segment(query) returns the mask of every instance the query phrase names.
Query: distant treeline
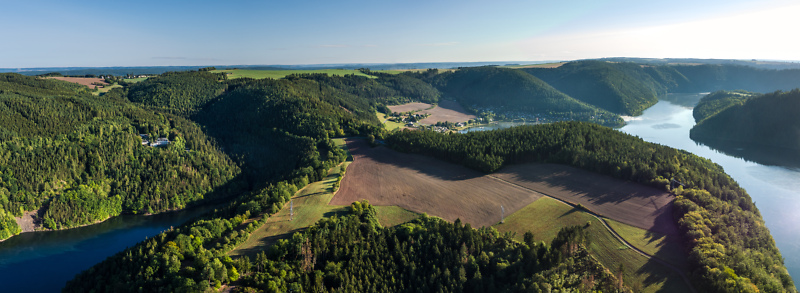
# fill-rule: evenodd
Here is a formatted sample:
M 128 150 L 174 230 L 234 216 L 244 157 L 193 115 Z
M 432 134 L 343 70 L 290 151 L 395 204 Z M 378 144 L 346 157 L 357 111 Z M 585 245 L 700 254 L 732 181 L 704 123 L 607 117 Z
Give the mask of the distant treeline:
M 524 126 L 500 130 L 447 135 L 430 131 L 405 131 L 392 133 L 386 140 L 392 147 L 403 151 L 424 154 L 487 172 L 494 171 L 506 164 L 540 162 L 565 164 L 623 179 L 650 185 L 678 194 L 675 203 L 677 210 L 676 219 L 691 250 L 689 261 L 691 265 L 693 285 L 703 292 L 775 292 L 794 291 L 794 284 L 783 265 L 783 259 L 750 196 L 716 164 L 687 152 L 648 142 L 636 137 L 594 124 L 575 122 L 532 126 Z M 672 179 L 682 184 L 674 184 Z
M 699 122 L 691 129 L 690 136 L 693 140 L 702 142 L 707 141 L 718 141 L 737 142 L 796 150 L 800 150 L 800 119 L 797 114 L 800 109 L 800 88 L 786 92 L 779 91 L 761 95 L 739 91 L 735 92 L 715 92 L 701 99 L 694 111 L 695 119 Z

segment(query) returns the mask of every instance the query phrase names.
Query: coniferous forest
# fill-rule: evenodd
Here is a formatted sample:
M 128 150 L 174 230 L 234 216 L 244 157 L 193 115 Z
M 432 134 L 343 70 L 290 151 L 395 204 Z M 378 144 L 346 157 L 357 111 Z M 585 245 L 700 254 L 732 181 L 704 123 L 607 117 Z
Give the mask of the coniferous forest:
M 0 74 L 0 239 L 21 233 L 13 218 L 34 210 L 43 229 L 61 229 L 94 223 L 117 215 L 156 213 L 214 202 L 225 206 L 126 249 L 78 275 L 64 290 L 71 292 L 198 292 L 236 282 L 238 291 L 283 292 L 287 291 L 476 292 L 630 291 L 613 274 L 614 268 L 603 268 L 584 248 L 589 239 L 582 226 L 563 229 L 552 243 L 534 243 L 530 234 L 521 242 L 490 228 L 478 229 L 428 216 L 390 229 L 381 226 L 368 202 L 353 202 L 347 215 L 327 218 L 253 256 L 233 259 L 226 255 L 281 208 L 297 190 L 326 176 L 329 169 L 344 161 L 347 155 L 330 140 L 336 137 L 367 137 L 376 139 L 397 150 L 433 156 L 488 173 L 515 163 L 542 162 L 563 164 L 667 190 L 677 195 L 675 220 L 690 248 L 691 283 L 701 292 L 795 292 L 779 252 L 750 196 L 715 163 L 680 150 L 647 142 L 606 127 L 622 125 L 620 115 L 637 114 L 654 103 L 653 97 L 669 91 L 727 86 L 709 82 L 703 72 L 734 78 L 762 72 L 721 65 L 717 68 L 576 62 L 552 69 L 521 70 L 495 67 L 464 68 L 450 72 L 426 71 L 391 74 L 361 70 L 372 77 L 350 75 L 298 74 L 279 79 L 231 79 L 207 70 L 165 73 L 94 97 L 85 86 L 15 74 Z M 443 134 L 430 131 L 385 131 L 375 114 L 378 109 L 411 101 L 435 103 L 441 98 L 454 99 L 470 110 L 551 115 L 584 122 L 564 122 L 464 134 Z M 741 106 L 714 105 L 701 125 Z M 776 81 L 769 85 L 783 87 L 795 72 L 768 72 Z M 794 91 L 749 99 L 742 104 L 793 96 Z M 170 144 L 150 147 L 142 141 L 167 138 Z M 585 88 L 568 88 L 570 82 L 585 84 Z M 597 82 L 582 82 L 599 75 Z

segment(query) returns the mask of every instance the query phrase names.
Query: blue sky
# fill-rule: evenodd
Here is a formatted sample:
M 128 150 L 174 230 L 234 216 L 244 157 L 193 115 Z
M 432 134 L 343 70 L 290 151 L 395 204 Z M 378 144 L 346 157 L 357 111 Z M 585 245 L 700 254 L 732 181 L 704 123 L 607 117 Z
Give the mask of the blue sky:
M 0 1 L 0 68 L 83 66 L 218 65 L 258 64 L 309 64 L 567 60 L 604 57 L 675 57 L 800 60 L 800 43 L 793 32 L 800 26 L 800 3 L 793 1 L 697 1 L 648 1 L 608 0 L 582 1 L 296 1 L 84 1 Z

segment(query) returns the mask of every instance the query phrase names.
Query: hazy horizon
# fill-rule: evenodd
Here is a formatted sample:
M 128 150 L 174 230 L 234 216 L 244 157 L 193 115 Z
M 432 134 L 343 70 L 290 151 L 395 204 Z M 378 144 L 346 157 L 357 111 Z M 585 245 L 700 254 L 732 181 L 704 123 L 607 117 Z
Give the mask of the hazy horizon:
M 800 60 L 800 54 L 795 49 L 800 41 L 786 36 L 791 29 L 800 26 L 800 4 L 785 0 L 762 1 L 692 1 L 644 2 L 625 0 L 583 1 L 568 3 L 509 1 L 489 4 L 477 1 L 397 2 L 375 2 L 359 1 L 337 2 L 314 1 L 305 3 L 244 1 L 235 3 L 203 1 L 159 1 L 145 0 L 134 3 L 107 2 L 102 5 L 87 1 L 45 1 L 17 1 L 5 3 L 0 15 L 0 23 L 9 29 L 4 32 L 6 42 L 0 43 L 0 68 L 225 65 L 469 62 L 499 60 L 539 61 L 588 59 L 614 56 L 660 58 L 693 58 L 781 60 Z

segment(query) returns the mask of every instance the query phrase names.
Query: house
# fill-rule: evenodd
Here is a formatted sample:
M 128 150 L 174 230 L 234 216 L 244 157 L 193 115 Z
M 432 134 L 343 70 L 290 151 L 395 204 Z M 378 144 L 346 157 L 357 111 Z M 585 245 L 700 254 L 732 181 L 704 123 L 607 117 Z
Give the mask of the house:
M 150 143 L 151 148 L 152 147 L 156 147 L 165 146 L 169 144 L 169 140 L 166 138 L 165 138 L 161 137 L 163 138 L 159 138 L 155 141 Z

